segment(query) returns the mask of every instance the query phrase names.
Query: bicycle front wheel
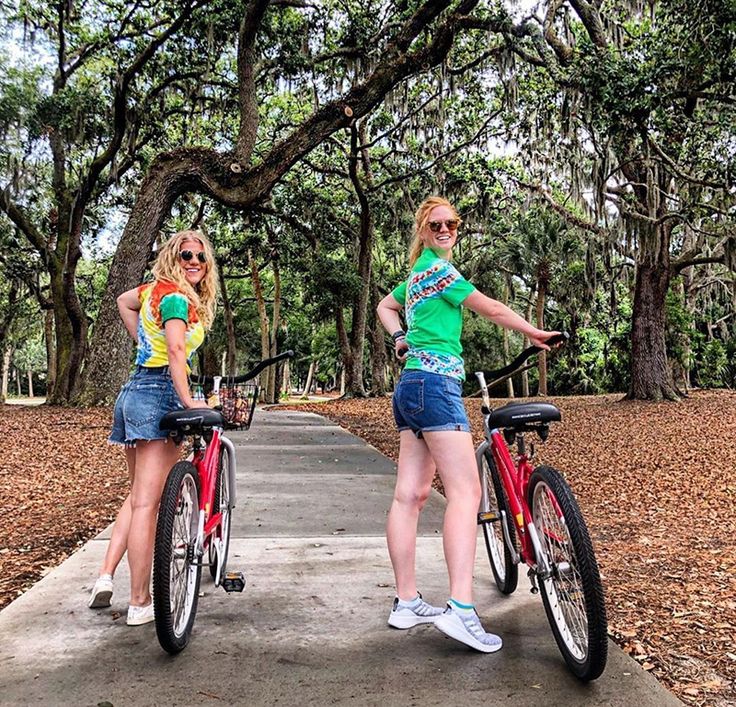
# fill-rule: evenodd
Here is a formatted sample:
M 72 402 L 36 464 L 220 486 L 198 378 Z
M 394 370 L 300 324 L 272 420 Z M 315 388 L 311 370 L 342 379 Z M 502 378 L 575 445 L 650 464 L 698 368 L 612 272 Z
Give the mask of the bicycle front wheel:
M 512 555 L 504 536 L 502 524 L 502 515 L 505 515 L 509 536 L 515 542 L 515 529 L 513 525 L 506 496 L 501 480 L 490 451 L 486 451 L 482 457 L 480 472 L 482 491 L 479 521 L 482 527 L 487 553 L 496 585 L 503 594 L 512 594 L 518 586 L 518 566 L 514 563 Z
M 231 524 L 231 510 L 230 473 L 229 469 L 230 459 L 225 449 L 221 447 L 215 489 L 214 508 L 222 514 L 219 530 L 219 537 L 210 539 L 209 554 L 209 569 L 216 586 L 219 586 L 226 571 L 229 548 Z M 215 548 L 216 540 L 220 544 Z M 220 570 L 218 576 L 218 565 Z
M 199 481 L 195 466 L 190 461 L 181 461 L 174 465 L 166 481 L 160 502 L 154 549 L 153 578 L 153 592 L 155 623 L 158 639 L 163 649 L 172 654 L 178 653 L 185 648 L 189 640 L 197 609 L 201 569 L 200 558 L 195 556 L 199 510 Z
M 597 563 L 588 531 L 581 512 L 572 492 L 560 473 L 552 467 L 540 466 L 531 475 L 528 492 L 528 501 L 544 555 L 552 570 L 549 578 L 539 577 L 543 604 L 557 644 L 569 668 L 580 680 L 587 681 L 598 678 L 605 668 L 607 657 L 607 622 L 603 590 Z

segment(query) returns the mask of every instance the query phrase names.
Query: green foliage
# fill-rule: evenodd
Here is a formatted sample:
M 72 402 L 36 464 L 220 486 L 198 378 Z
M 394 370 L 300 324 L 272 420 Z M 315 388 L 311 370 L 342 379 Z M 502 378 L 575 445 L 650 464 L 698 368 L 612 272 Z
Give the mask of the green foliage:
M 716 388 L 723 387 L 728 369 L 729 360 L 726 346 L 718 339 L 713 339 L 701 345 L 699 353 L 700 363 L 696 370 L 698 384 L 702 387 L 707 388 Z

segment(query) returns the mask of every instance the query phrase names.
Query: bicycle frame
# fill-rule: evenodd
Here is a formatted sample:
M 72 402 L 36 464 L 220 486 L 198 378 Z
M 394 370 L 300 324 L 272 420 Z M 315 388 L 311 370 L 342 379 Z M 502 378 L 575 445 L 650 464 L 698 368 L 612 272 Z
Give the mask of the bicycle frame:
M 502 433 L 497 429 L 489 429 L 486 416 L 484 423 L 486 439 L 480 444 L 476 451 L 476 460 L 479 469 L 483 455 L 489 448 L 505 491 L 521 547 L 521 553 L 517 553 L 511 540 L 507 524 L 511 522 L 503 513 L 500 521 L 507 547 L 511 552 L 516 564 L 522 561 L 544 578 L 551 572 L 546 557 L 542 550 L 537 531 L 526 499 L 529 480 L 533 470 L 528 456 L 524 453 L 520 453 L 518 463 L 514 462 Z M 488 491 L 484 484 L 482 493 L 487 496 Z M 489 499 L 483 498 L 484 504 Z
M 205 447 L 201 442 L 195 441 L 195 448 L 190 459 L 197 469 L 200 481 L 200 489 L 198 525 L 195 554 L 201 557 L 208 546 L 208 541 L 220 526 L 222 519 L 222 514 L 219 508 L 213 510 L 212 505 L 214 500 L 219 458 L 221 448 L 228 456 L 228 462 L 229 488 L 230 496 L 228 505 L 231 509 L 235 507 L 235 451 L 233 443 L 224 434 L 222 428 L 215 427 L 212 431 L 212 437 Z

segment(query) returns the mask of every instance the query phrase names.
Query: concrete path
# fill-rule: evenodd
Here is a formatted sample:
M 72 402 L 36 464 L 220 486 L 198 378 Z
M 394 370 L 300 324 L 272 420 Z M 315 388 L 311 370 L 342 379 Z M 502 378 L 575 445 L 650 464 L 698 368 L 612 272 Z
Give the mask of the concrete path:
M 384 707 L 415 705 L 621 705 L 642 707 L 681 704 L 611 643 L 608 669 L 598 681 L 583 686 L 569 674 L 554 642 L 539 597 L 531 596 L 523 582 L 511 598 L 496 593 L 481 542 L 476 569 L 476 602 L 485 626 L 503 636 L 504 650 L 490 656 L 471 651 L 427 625 L 402 632 L 385 625 L 393 596 L 393 578 L 383 535 L 395 472 L 394 464 L 360 440 L 314 414 L 259 411 L 251 431 L 232 435 L 237 447 L 239 503 L 234 515 L 231 567 L 245 571 L 248 585 L 242 594 L 227 595 L 203 576 L 202 595 L 190 646 L 176 658 L 166 655 L 158 645 L 153 624 L 134 628 L 124 625 L 128 579 L 126 562 L 118 572 L 112 609 L 90 611 L 85 602 L 106 546 L 107 529 L 0 613 L 0 705 L 98 705 L 374 705 Z M 424 512 L 418 546 L 419 586 L 427 599 L 441 605 L 448 596 L 440 533 L 444 499 L 434 493 Z

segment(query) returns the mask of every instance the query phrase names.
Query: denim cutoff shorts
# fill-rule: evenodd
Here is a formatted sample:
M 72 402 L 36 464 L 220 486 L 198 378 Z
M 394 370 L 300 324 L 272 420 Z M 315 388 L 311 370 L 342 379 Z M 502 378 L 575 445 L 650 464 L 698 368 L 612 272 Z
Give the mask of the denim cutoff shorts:
M 452 377 L 420 370 L 405 370 L 402 374 L 393 395 L 392 403 L 394 417 L 399 431 L 410 430 L 419 438 L 422 432 L 438 431 L 456 431 L 471 432 L 465 408 L 462 399 L 462 386 L 460 381 Z
M 114 409 L 112 430 L 107 442 L 117 444 L 133 448 L 137 440 L 149 440 L 168 439 L 168 433 L 159 429 L 159 422 L 163 415 L 169 412 L 184 409 L 176 392 L 167 366 L 152 368 L 137 366 L 129 379 L 119 393 Z

